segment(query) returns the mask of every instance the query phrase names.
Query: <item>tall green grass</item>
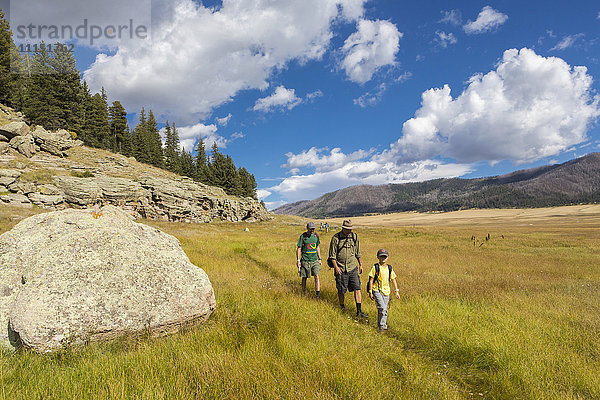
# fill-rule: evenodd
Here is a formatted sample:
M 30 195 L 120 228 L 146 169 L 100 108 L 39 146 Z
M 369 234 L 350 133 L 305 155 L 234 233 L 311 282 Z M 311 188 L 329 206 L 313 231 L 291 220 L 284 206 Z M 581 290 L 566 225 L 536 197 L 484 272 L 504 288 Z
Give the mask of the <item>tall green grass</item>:
M 222 224 L 190 225 L 160 222 L 145 222 L 177 237 L 192 262 L 207 271 L 216 293 L 217 309 L 206 323 L 171 337 L 127 339 L 89 346 L 83 350 L 43 356 L 27 352 L 0 354 L 0 399 L 299 399 L 464 399 L 483 398 L 506 399 L 600 399 L 600 234 L 596 226 L 540 231 L 501 226 L 491 232 L 492 238 L 481 246 L 472 246 L 471 234 L 483 237 L 485 232 L 471 232 L 469 228 L 357 229 L 363 250 L 363 264 L 371 266 L 378 248 L 388 248 L 402 294 L 401 299 L 392 301 L 386 335 L 375 330 L 376 305 L 363 295 L 363 308 L 370 316 L 368 321 L 355 320 L 352 296 L 346 296 L 346 313 L 339 310 L 332 273 L 325 266 L 322 272 L 322 301 L 314 298 L 312 279 L 307 294 L 302 294 L 295 264 L 295 246 L 303 225 L 296 219 L 278 217 L 275 221 L 253 224 Z M 326 255 L 332 232 L 322 235 L 321 252 Z M 12 225 L 0 218 L 2 232 Z

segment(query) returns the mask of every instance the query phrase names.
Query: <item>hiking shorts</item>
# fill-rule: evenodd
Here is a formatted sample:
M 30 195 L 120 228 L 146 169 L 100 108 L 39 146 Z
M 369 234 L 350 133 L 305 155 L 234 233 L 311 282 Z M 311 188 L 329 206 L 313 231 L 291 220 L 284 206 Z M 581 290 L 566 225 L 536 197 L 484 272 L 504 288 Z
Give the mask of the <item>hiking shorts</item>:
M 302 260 L 301 262 L 301 266 L 299 272 L 300 277 L 304 278 L 308 278 L 311 276 L 315 276 L 319 275 L 321 268 L 321 264 L 317 261 L 306 261 Z
M 358 268 L 356 268 L 348 272 L 341 271 L 343 272 L 339 275 L 335 275 L 336 287 L 339 293 L 344 293 L 347 291 L 352 292 L 356 290 L 361 290 L 361 285 L 360 278 L 358 272 Z

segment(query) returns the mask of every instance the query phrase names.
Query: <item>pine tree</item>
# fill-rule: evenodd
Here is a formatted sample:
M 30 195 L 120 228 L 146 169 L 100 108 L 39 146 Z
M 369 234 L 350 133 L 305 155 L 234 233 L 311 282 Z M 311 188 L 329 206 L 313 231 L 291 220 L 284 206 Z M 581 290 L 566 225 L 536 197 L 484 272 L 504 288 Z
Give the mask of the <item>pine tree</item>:
M 144 139 L 147 143 L 148 157 L 148 163 L 157 167 L 162 168 L 164 164 L 162 148 L 162 143 L 159 130 L 157 124 L 156 120 L 152 111 L 150 109 L 146 123 L 145 135 Z
M 195 172 L 195 168 L 193 158 L 191 153 L 186 151 L 184 147 L 181 152 L 180 158 L 181 172 L 182 175 L 190 177 L 194 177 L 193 176 Z
M 206 184 L 208 181 L 208 161 L 206 153 L 204 141 L 201 137 L 196 147 L 196 153 L 195 164 L 196 174 L 195 179 L 198 181 Z
M 73 54 L 60 44 L 54 45 L 51 52 L 44 42 L 40 42 L 36 47 L 34 52 L 30 58 L 27 74 L 25 78 L 25 91 L 23 97 L 23 112 L 32 123 L 44 126 L 46 129 L 55 130 L 62 128 L 77 131 L 82 130 L 84 110 L 81 103 L 82 89 L 79 72 L 76 67 L 76 63 Z
M 130 130 L 128 125 L 126 129 L 123 139 L 122 145 L 122 149 L 121 153 L 126 156 L 130 157 L 134 156 L 133 147 L 133 135 Z
M 114 101 L 109 109 L 110 131 L 110 137 L 111 149 L 112 151 L 124 154 L 124 143 L 127 139 L 127 135 L 129 131 L 127 124 L 127 114 L 122 104 L 118 101 Z
M 82 124 L 82 119 L 83 109 L 80 100 L 82 88 L 80 74 L 76 66 L 76 61 L 72 52 L 67 47 L 59 43 L 53 46 L 52 56 L 50 59 L 50 65 L 55 84 L 52 95 L 55 103 L 60 108 L 56 119 L 53 125 L 48 128 L 55 129 L 63 128 L 73 131 L 80 131 Z
M 243 166 L 238 169 L 238 174 L 240 178 L 241 188 L 240 195 L 244 197 L 251 197 L 255 199 L 257 198 L 256 190 L 257 186 L 256 181 L 254 175 L 249 173 Z
M 133 155 L 138 162 L 148 163 L 148 156 L 149 152 L 147 148 L 147 142 L 144 140 L 146 135 L 146 117 L 145 110 L 143 107 L 140 112 L 140 118 L 138 124 L 134 129 L 133 134 Z
M 45 127 L 50 128 L 54 125 L 54 121 L 58 118 L 61 112 L 60 107 L 57 103 L 54 98 L 55 77 L 52 72 L 50 55 L 42 41 L 30 57 L 29 74 L 31 75 L 26 78 L 26 86 L 23 107 L 23 111 L 27 117 L 31 122 Z
M 224 160 L 224 156 L 220 152 L 218 146 L 216 142 L 214 142 L 211 148 L 211 161 L 208 168 L 208 172 L 209 179 L 207 184 L 219 187 L 223 187 L 224 181 L 223 168 Z
M 241 195 L 241 183 L 238 171 L 230 155 L 226 155 L 223 167 L 224 183 L 223 188 L 228 194 L 233 195 Z
M 165 168 L 170 171 L 177 173 L 182 173 L 181 168 L 180 162 L 179 147 L 179 138 L 177 130 L 175 125 L 173 122 L 173 127 L 170 126 L 169 122 L 167 120 L 165 130 L 165 141 L 164 154 Z
M 0 102 L 7 105 L 18 109 L 22 108 L 23 103 L 24 83 L 24 71 L 20 55 L 13 41 L 9 23 L 6 19 L 2 9 L 0 9 Z
M 92 96 L 86 82 L 83 80 L 82 89 L 80 95 L 80 100 L 82 107 L 81 129 L 77 133 L 79 139 L 83 141 L 87 145 L 91 137 L 92 131 L 90 115 L 92 114 Z
M 110 149 L 110 126 L 108 116 L 107 104 L 101 94 L 97 93 L 91 97 L 91 106 L 88 112 L 87 119 L 87 126 L 86 139 L 89 146 L 105 149 Z

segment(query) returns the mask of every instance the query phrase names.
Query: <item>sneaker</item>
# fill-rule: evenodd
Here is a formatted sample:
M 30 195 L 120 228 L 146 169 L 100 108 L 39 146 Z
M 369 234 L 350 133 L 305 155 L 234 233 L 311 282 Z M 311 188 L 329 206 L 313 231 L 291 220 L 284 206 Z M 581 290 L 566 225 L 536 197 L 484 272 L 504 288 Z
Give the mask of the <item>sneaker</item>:
M 357 312 L 357 317 L 360 318 L 366 318 L 368 317 L 366 313 L 363 313 L 362 311 L 358 313 Z
M 378 332 L 382 333 L 386 333 L 387 332 L 387 328 L 385 328 L 379 327 L 378 330 Z

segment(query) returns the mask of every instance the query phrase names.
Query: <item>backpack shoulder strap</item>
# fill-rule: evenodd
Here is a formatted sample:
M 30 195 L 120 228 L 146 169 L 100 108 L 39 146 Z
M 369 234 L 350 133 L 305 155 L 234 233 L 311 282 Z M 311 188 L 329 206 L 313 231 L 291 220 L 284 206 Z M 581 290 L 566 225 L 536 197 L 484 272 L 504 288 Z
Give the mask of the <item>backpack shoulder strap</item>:
M 389 278 L 391 282 L 392 267 L 392 266 L 388 264 L 389 274 Z
M 306 237 L 305 232 L 303 232 L 300 237 L 300 238 L 302 241 L 302 251 L 306 245 Z

